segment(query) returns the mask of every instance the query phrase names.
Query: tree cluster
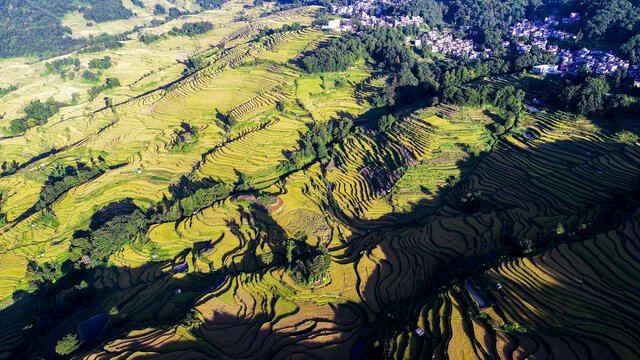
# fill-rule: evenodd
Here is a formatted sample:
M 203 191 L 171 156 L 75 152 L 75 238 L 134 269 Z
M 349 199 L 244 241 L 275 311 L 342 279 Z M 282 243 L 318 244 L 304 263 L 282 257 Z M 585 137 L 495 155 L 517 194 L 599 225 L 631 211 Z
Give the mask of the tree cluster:
M 554 64 L 558 62 L 557 56 L 553 53 L 548 51 L 543 51 L 536 47 L 534 47 L 531 51 L 526 53 L 520 54 L 515 58 L 514 65 L 515 70 L 518 71 L 531 68 L 536 65 L 543 64 Z
M 332 119 L 325 123 L 315 123 L 311 129 L 304 133 L 300 134 L 300 139 L 298 142 L 298 149 L 292 151 L 288 154 L 287 159 L 279 165 L 279 170 L 285 172 L 289 172 L 300 168 L 309 161 L 316 159 L 322 159 L 328 155 L 327 147 L 330 143 L 338 141 L 348 136 L 353 126 L 353 120 L 346 118 L 340 119 Z
M 605 78 L 587 78 L 581 85 L 569 86 L 563 90 L 560 96 L 560 103 L 565 104 L 566 108 L 582 115 L 589 115 L 604 111 L 606 95 L 610 89 L 609 85 Z
M 160 4 L 156 4 L 153 11 L 154 15 L 162 15 L 166 14 L 166 8 Z
M 386 132 L 391 129 L 391 128 L 396 121 L 396 119 L 393 115 L 389 114 L 391 115 L 384 115 L 378 120 L 377 127 L 378 127 L 378 131 L 382 133 Z
M 88 90 L 88 94 L 90 99 L 93 99 L 97 97 L 101 92 L 118 87 L 120 86 L 120 82 L 118 78 L 114 77 L 110 77 L 105 80 L 105 83 L 101 85 L 95 86 Z
M 260 30 L 259 37 L 263 37 L 271 35 L 276 34 L 282 33 L 290 31 L 297 31 L 301 29 L 302 27 L 299 22 L 295 22 L 290 25 L 288 24 L 284 24 L 281 28 L 277 29 L 269 28 L 264 28 Z
M 71 188 L 84 183 L 97 176 L 103 173 L 108 167 L 102 159 L 93 162 L 89 165 L 78 162 L 75 167 L 71 165 L 65 166 L 58 164 L 49 176 L 41 189 L 39 198 L 34 206 L 34 210 L 38 211 L 43 209 L 54 202 L 58 197 Z
M 163 38 L 164 38 L 163 35 L 154 34 L 146 33 L 141 33 L 138 35 L 138 39 L 145 44 L 150 44 Z
M 0 164 L 0 168 L 2 171 L 1 176 L 3 176 L 15 173 L 18 169 L 20 165 L 16 160 L 11 160 L 13 161 L 3 161 L 1 165 Z
M 94 21 L 97 23 L 116 20 L 127 19 L 133 16 L 133 12 L 131 10 L 124 7 L 121 0 L 91 0 L 91 8 L 80 8 L 79 10 L 82 12 L 85 19 Z
M 525 91 L 518 89 L 517 90 L 512 86 L 508 86 L 497 89 L 489 85 L 482 85 L 478 87 L 469 87 L 459 88 L 454 86 L 446 88 L 443 94 L 443 100 L 447 103 L 470 106 L 476 106 L 491 105 L 505 110 L 517 116 L 521 112 L 523 107 L 522 102 L 525 96 Z
M 203 9 L 207 9 L 205 10 L 220 8 L 222 4 L 223 4 L 228 0 L 195 0 L 195 2 Z
M 420 16 L 424 18 L 426 24 L 433 27 L 443 24 L 443 13 L 445 8 L 446 8 L 444 4 L 435 0 L 412 0 L 414 1 L 403 2 L 396 4 L 386 3 L 384 4 L 383 13 L 395 17 L 404 15 L 409 16 Z M 373 12 L 368 15 L 374 15 Z M 371 12 L 375 11 L 372 8 Z
M 193 36 L 205 33 L 213 29 L 213 23 L 206 21 L 201 21 L 199 22 L 185 23 L 179 28 L 174 26 L 168 33 L 169 36 Z
M 79 3 L 74 1 L 20 0 L 6 0 L 0 2 L 0 58 L 20 56 L 42 56 L 46 57 L 55 56 L 85 47 L 92 51 L 107 49 L 117 47 L 115 39 L 123 35 L 108 35 L 104 34 L 93 38 L 71 38 L 71 29 L 62 25 L 61 19 L 68 13 L 77 10 L 85 10 L 85 17 L 102 12 L 118 17 L 120 9 L 131 12 L 122 6 L 121 0 L 89 0 L 90 9 L 80 8 Z M 110 6 L 117 8 L 114 12 Z
M 0 98 L 3 97 L 11 92 L 12 92 L 18 89 L 17 85 L 13 84 L 5 88 L 0 88 Z
M 33 127 L 46 123 L 47 119 L 56 114 L 61 107 L 65 106 L 65 103 L 57 102 L 52 98 L 48 98 L 44 103 L 39 100 L 30 101 L 24 108 L 25 116 L 24 118 L 15 119 L 10 122 L 9 131 L 14 135 L 22 133 Z
M 640 63 L 640 33 L 630 38 L 627 42 L 620 46 L 619 51 L 619 55 L 623 58 L 629 59 L 631 63 L 636 64 Z
M 575 85 L 567 86 L 558 97 L 558 104 L 566 109 L 577 113 L 581 115 L 598 115 L 605 116 L 609 118 L 617 119 L 634 114 L 637 114 L 640 109 L 637 103 L 633 101 L 628 95 L 623 93 L 609 94 L 612 85 L 617 83 L 616 76 L 609 79 L 602 77 L 595 78 L 591 77 L 587 77 L 584 81 Z
M 122 41 L 125 41 L 129 39 L 126 34 L 118 34 L 112 35 L 106 34 L 102 34 L 96 37 L 91 37 L 91 36 L 87 39 L 81 39 L 80 45 L 84 47 L 77 52 L 81 53 L 85 53 L 100 52 L 100 51 L 117 49 L 123 46 Z
M 95 83 L 99 81 L 99 73 L 95 73 L 89 70 L 85 70 L 81 75 L 82 78 L 84 82 L 91 83 Z
M 116 216 L 109 220 L 93 231 L 89 231 L 78 234 L 74 237 L 70 251 L 70 260 L 75 262 L 81 259 L 84 255 L 88 255 L 92 262 L 104 262 L 114 253 L 120 249 L 123 245 L 145 234 L 148 228 L 149 221 L 140 209 L 135 209 L 134 211 L 126 214 Z
M 185 76 L 193 75 L 192 74 L 209 65 L 209 61 L 202 56 L 191 56 L 184 62 L 185 66 L 185 70 L 184 68 L 182 74 Z
M 103 58 L 98 58 L 92 59 L 89 63 L 89 68 L 92 69 L 104 70 L 110 68 L 112 65 L 111 59 L 108 55 Z
M 59 59 L 45 63 L 46 70 L 45 71 L 45 75 L 49 74 L 58 73 L 64 79 L 66 75 L 66 71 L 69 67 L 74 66 L 77 70 L 80 66 L 80 60 L 76 57 L 65 57 L 67 58 Z
M 288 239 L 286 244 L 287 252 L 287 259 L 290 263 L 288 271 L 297 282 L 305 286 L 309 286 L 321 281 L 323 277 L 328 275 L 331 262 L 331 258 L 326 247 L 322 244 L 315 248 L 310 248 L 303 245 L 301 240 Z
M 29 1 L 19 0 L 5 0 L 0 3 L 0 58 L 27 55 L 35 55 L 44 53 L 51 54 L 56 54 L 74 47 L 79 41 L 70 37 L 71 30 L 67 27 L 62 26 L 60 19 L 68 12 L 75 10 L 75 6 L 71 2 L 63 1 L 33 0 Z
M 165 199 L 155 206 L 155 213 L 150 217 L 154 223 L 176 221 L 189 216 L 194 213 L 212 205 L 216 202 L 229 196 L 233 189 L 230 185 L 223 183 L 207 179 L 200 182 L 187 182 L 178 188 L 173 190 L 173 196 L 171 200 Z

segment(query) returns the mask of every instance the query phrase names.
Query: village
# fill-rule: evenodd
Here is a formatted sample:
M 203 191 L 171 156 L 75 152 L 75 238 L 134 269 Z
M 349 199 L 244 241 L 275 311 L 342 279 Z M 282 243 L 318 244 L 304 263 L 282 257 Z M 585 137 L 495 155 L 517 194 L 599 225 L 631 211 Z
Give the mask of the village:
M 620 59 L 610 51 L 583 49 L 575 51 L 560 48 L 558 44 L 563 41 L 576 39 L 576 35 L 558 28 L 561 24 L 566 25 L 579 21 L 582 16 L 578 13 L 571 13 L 568 17 L 558 18 L 552 15 L 542 20 L 533 21 L 526 19 L 511 26 L 508 31 L 509 39 L 501 42 L 503 48 L 513 48 L 521 53 L 527 53 L 536 48 L 554 53 L 558 58 L 558 64 L 539 64 L 532 69 L 541 75 L 554 74 L 562 75 L 566 74 L 575 75 L 585 66 L 595 75 L 607 75 L 619 70 L 627 69 L 637 75 L 640 82 L 637 66 L 631 68 L 628 60 Z M 329 7 L 332 13 L 350 19 L 333 19 L 320 28 L 332 31 L 353 31 L 356 25 L 354 19 L 364 26 L 389 26 L 394 27 L 417 26 L 424 24 L 424 19 L 419 16 L 407 16 L 393 17 L 382 14 L 382 6 L 386 4 L 401 4 L 407 0 L 362 0 L 350 5 Z M 454 37 L 452 29 L 440 31 L 430 29 L 420 36 L 413 38 L 407 36 L 406 41 L 417 48 L 425 48 L 433 53 L 455 58 L 466 57 L 470 59 L 494 56 L 494 50 L 478 46 L 472 39 L 458 38 Z M 469 31 L 469 27 L 463 27 L 462 30 Z

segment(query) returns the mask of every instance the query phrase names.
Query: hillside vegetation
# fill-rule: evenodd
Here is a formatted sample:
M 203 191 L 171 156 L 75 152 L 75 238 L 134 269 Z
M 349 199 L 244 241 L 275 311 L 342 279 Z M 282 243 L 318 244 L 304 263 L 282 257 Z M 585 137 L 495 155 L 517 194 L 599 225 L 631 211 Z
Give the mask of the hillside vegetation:
M 545 78 L 527 71 L 532 66 L 518 54 L 476 59 L 440 59 L 410 47 L 405 39 L 414 29 L 376 27 L 356 35 L 322 31 L 311 24 L 325 13 L 319 5 L 233 1 L 175 2 L 182 13 L 171 16 L 169 1 L 91 1 L 83 16 L 117 30 L 127 26 L 129 12 L 163 21 L 114 40 L 120 44 L 85 52 L 82 38 L 69 37 L 60 19 L 79 9 L 75 2 L 42 5 L 36 0 L 13 5 L 13 11 L 47 11 L 52 29 L 51 59 L 29 62 L 18 58 L 0 59 L 3 112 L 0 118 L 0 324 L 0 358 L 157 359 L 634 359 L 640 357 L 640 214 L 638 104 L 622 78 Z M 450 1 L 448 10 L 429 0 L 409 11 L 441 11 L 429 21 L 472 21 L 475 27 L 490 20 L 465 12 L 490 2 Z M 42 54 L 10 47 L 0 57 Z M 524 1 L 511 15 L 539 10 Z M 496 7 L 496 19 L 508 16 Z

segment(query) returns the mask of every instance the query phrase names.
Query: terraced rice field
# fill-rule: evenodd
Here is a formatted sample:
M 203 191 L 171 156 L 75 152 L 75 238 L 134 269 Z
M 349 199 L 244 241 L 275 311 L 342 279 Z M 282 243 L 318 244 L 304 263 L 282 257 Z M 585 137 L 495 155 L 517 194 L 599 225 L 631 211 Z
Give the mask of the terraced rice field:
M 308 358 L 557 359 L 632 359 L 640 357 L 640 319 L 635 308 L 640 298 L 640 198 L 635 190 L 640 176 L 640 147 L 618 142 L 616 136 L 587 121 L 577 122 L 570 114 L 552 111 L 521 115 L 515 130 L 499 138 L 487 130 L 497 116 L 489 110 L 447 106 L 402 110 L 393 126 L 384 133 L 373 130 L 383 109 L 374 109 L 366 99 L 382 86 L 384 78 L 365 68 L 318 75 L 305 74 L 296 64 L 300 54 L 336 36 L 308 28 L 255 39 L 261 29 L 299 22 L 308 25 L 315 7 L 303 7 L 254 18 L 251 22 L 222 18 L 211 32 L 184 42 L 168 62 L 149 64 L 126 73 L 127 87 L 114 93 L 113 110 L 95 102 L 82 102 L 21 136 L 0 139 L 4 158 L 22 163 L 16 172 L 0 177 L 1 209 L 9 222 L 0 229 L 0 310 L 0 358 L 16 349 L 33 349 L 33 356 L 49 357 L 58 340 L 98 313 L 110 315 L 99 341 L 85 345 L 73 356 L 88 359 Z M 181 183 L 216 180 L 232 184 L 247 174 L 252 185 L 174 222 L 163 218 L 109 257 L 107 266 L 88 266 L 81 275 L 85 285 L 59 281 L 60 292 L 42 304 L 32 304 L 33 267 L 66 259 L 77 234 L 90 228 L 93 214 L 113 202 L 130 202 L 145 210 L 175 196 Z M 315 123 L 350 117 L 355 124 L 349 135 L 328 145 L 328 157 L 309 160 L 297 170 L 285 171 L 279 165 L 300 145 L 299 140 Z M 69 165 L 101 157 L 111 168 L 61 193 L 48 207 L 59 223 L 44 222 L 44 210 L 28 212 L 38 202 L 44 182 L 59 164 Z M 286 265 L 291 252 L 309 248 L 325 249 L 331 261 L 328 272 L 304 285 L 286 267 L 303 267 L 302 261 Z M 191 75 L 183 76 L 175 54 L 201 54 L 210 64 Z M 114 56 L 122 65 L 144 60 L 134 57 L 129 43 Z M 168 38 L 150 46 L 150 52 L 175 48 L 180 43 Z M 497 87 L 516 83 L 520 78 L 482 79 Z M 197 135 L 187 144 L 179 131 L 187 124 Z M 26 331 L 33 326 L 48 330 L 34 342 Z M 54 326 L 43 322 L 47 314 L 60 317 Z M 245 2 L 225 4 L 240 11 Z M 215 19 L 217 10 L 197 18 Z M 74 302 L 79 292 L 89 299 Z

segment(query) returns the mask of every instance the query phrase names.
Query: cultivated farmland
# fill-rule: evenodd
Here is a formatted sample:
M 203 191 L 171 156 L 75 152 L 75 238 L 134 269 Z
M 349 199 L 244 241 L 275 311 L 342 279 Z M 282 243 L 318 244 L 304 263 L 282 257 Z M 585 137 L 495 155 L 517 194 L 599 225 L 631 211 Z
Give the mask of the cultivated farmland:
M 18 351 L 49 359 L 62 336 L 78 333 L 84 342 L 73 358 L 94 359 L 233 359 L 350 358 L 525 359 L 632 359 L 640 356 L 640 316 L 635 308 L 640 298 L 640 216 L 639 209 L 640 147 L 592 122 L 552 108 L 521 114 L 512 130 L 496 135 L 493 131 L 500 112 L 491 106 L 468 107 L 420 102 L 394 109 L 373 104 L 388 79 L 361 61 L 345 71 L 310 73 L 298 61 L 308 52 L 338 36 L 312 27 L 316 5 L 274 11 L 273 3 L 262 6 L 232 0 L 219 9 L 181 17 L 147 31 L 162 33 L 191 20 L 211 21 L 214 29 L 198 35 L 162 38 L 149 44 L 130 38 L 120 49 L 77 55 L 84 71 L 91 59 L 109 55 L 115 64 L 100 74 L 100 81 L 116 75 L 122 85 L 92 98 L 85 95 L 91 84 L 46 73 L 42 62 L 35 62 L 17 79 L 25 85 L 6 97 L 6 117 L 0 124 L 7 132 L 8 120 L 18 117 L 30 91 L 64 101 L 80 90 L 80 98 L 42 123 L 20 134 L 4 133 L 0 145 L 4 161 L 16 161 L 16 168 L 0 176 L 0 210 L 4 216 L 0 233 L 0 320 L 0 357 L 11 357 Z M 110 243 L 88 255 L 74 251 L 92 240 L 115 233 L 130 234 L 109 253 Z M 525 83 L 528 75 L 479 79 L 497 88 Z M 82 331 L 94 317 L 107 319 L 92 340 Z M 139 213 L 147 222 L 139 229 L 115 220 Z M 72 13 L 64 20 L 76 31 L 92 33 Z M 376 127 L 382 114 L 397 119 L 383 132 Z M 104 23 L 99 31 L 120 32 L 124 23 Z M 2 60 L 2 68 L 16 68 L 16 59 Z M 140 23 L 153 18 L 149 9 L 140 12 Z M 70 269 L 78 271 L 78 277 L 56 276 Z M 289 29 L 264 35 L 263 29 Z M 309 138 L 324 133 L 323 143 Z M 197 9 L 187 1 L 185 9 Z

